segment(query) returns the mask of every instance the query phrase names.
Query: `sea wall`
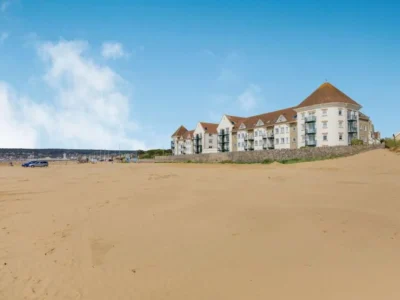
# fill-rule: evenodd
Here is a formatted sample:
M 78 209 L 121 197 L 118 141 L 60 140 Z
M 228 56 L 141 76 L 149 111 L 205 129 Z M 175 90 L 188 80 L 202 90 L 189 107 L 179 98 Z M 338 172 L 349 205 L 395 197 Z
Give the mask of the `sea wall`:
M 280 160 L 303 159 L 320 159 L 344 156 L 348 156 L 371 150 L 384 148 L 383 144 L 377 145 L 368 145 L 346 146 L 324 147 L 313 147 L 298 149 L 285 149 L 277 150 L 229 152 L 221 153 L 184 155 L 170 156 L 155 156 L 155 162 L 184 162 L 213 163 L 228 161 L 246 163 L 259 163 L 268 160 L 280 161 Z

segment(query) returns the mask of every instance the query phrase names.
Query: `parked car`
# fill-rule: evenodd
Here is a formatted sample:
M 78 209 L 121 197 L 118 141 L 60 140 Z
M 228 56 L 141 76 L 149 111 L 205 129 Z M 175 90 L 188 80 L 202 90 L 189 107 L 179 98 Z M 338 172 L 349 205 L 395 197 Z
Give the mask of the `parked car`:
M 22 164 L 22 167 L 32 167 L 30 168 L 39 167 L 48 167 L 48 162 L 46 161 L 32 161 Z

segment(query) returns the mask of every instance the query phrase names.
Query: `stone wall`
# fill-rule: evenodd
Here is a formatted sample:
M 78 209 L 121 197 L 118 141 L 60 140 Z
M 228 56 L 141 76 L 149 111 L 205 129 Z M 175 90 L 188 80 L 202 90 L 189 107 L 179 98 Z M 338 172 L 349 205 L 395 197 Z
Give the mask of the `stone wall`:
M 236 152 L 232 152 L 208 154 L 181 155 L 175 156 L 155 156 L 155 162 L 184 162 L 213 163 L 227 161 L 249 163 L 259 163 L 265 160 L 273 160 L 277 161 L 295 159 L 320 159 L 334 157 L 354 155 L 366 151 L 385 148 L 383 144 L 377 145 L 342 146 L 328 147 L 322 147 L 295 149 L 268 150 L 262 151 Z

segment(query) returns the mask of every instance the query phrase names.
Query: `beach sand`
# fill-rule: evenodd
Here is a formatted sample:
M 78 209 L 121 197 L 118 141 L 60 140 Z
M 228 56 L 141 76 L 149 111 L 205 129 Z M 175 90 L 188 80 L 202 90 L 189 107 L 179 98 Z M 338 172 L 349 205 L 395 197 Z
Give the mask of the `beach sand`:
M 93 300 L 130 299 L 213 300 L 230 299 L 305 299 L 309 300 L 348 299 L 400 299 L 400 155 L 384 150 L 374 150 L 356 156 L 333 160 L 287 165 L 127 164 L 88 164 L 52 165 L 45 169 L 27 169 L 20 167 L 0 167 L 0 299 L 88 299 Z

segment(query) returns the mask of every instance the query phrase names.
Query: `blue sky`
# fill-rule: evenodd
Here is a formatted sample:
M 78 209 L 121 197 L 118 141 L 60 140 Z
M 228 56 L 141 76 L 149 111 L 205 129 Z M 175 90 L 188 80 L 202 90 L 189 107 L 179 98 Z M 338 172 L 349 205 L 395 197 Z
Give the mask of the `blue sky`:
M 124 0 L 98 1 L 44 1 L 11 0 L 0 2 L 0 147 L 59 147 L 124 149 L 141 148 L 168 147 L 171 135 L 181 123 L 191 130 L 200 121 L 219 122 L 223 113 L 245 116 L 296 105 L 317 88 L 326 79 L 362 105 L 364 113 L 372 117 L 377 129 L 386 137 L 400 130 L 400 103 L 397 90 L 400 85 L 400 5 L 394 1 L 170 1 L 130 1 Z

